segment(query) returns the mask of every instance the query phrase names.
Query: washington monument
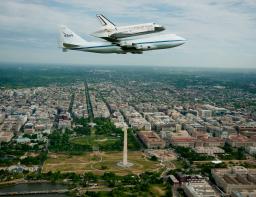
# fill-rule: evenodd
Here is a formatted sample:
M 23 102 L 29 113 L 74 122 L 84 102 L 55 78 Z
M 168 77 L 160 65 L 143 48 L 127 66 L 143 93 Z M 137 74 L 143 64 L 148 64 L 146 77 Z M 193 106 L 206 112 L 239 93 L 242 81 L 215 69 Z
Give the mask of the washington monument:
M 128 162 L 128 158 L 127 153 L 128 153 L 127 144 L 127 128 L 123 128 L 124 135 L 123 150 L 123 161 L 118 162 L 118 164 L 116 165 L 123 167 L 129 167 L 133 165 L 132 163 Z

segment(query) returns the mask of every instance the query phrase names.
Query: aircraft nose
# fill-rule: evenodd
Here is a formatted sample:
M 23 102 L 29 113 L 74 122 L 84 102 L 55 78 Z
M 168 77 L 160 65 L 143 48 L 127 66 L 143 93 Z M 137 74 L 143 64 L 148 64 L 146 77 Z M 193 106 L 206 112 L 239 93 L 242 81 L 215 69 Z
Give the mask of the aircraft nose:
M 180 36 L 177 36 L 178 39 L 182 41 L 186 41 L 186 39 Z
M 178 39 L 180 43 L 184 44 L 187 40 L 185 38 L 178 36 L 177 37 L 177 41 Z
M 175 38 L 176 42 L 175 42 L 177 46 L 178 46 L 182 45 L 186 43 L 186 39 L 182 37 L 178 36 L 175 36 Z

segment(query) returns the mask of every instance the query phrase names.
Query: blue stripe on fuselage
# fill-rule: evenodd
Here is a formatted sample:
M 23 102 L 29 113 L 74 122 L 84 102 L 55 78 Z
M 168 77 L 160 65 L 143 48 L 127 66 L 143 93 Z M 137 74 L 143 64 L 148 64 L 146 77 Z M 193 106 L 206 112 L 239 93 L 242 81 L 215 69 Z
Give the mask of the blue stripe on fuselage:
M 84 49 L 97 48 L 107 47 L 116 46 L 116 45 L 111 44 L 113 45 L 108 45 L 98 46 L 84 47 L 71 48 L 69 48 L 73 50 Z
M 146 44 L 159 43 L 168 42 L 172 42 L 183 41 L 185 40 L 166 40 L 164 41 L 152 41 L 146 42 L 134 43 L 137 44 Z
M 102 45 L 98 46 L 84 47 L 70 48 L 72 50 L 86 49 L 95 48 L 109 47 L 114 46 L 119 46 L 117 45 L 111 44 L 113 45 Z M 170 42 L 185 41 L 183 40 L 167 40 L 163 41 L 155 41 L 145 42 L 133 43 L 136 44 L 148 44 L 159 43 Z

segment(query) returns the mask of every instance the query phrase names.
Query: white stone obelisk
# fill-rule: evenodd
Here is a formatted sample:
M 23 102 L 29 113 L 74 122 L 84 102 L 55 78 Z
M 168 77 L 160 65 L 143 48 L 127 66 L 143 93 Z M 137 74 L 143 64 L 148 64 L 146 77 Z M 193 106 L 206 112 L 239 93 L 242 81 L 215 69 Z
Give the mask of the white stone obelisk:
M 117 164 L 118 166 L 127 168 L 128 167 L 133 166 L 133 164 L 129 162 L 128 161 L 128 152 L 127 143 L 128 145 L 127 136 L 127 128 L 124 128 L 122 129 L 124 133 L 123 149 L 123 161 L 118 162 Z
M 123 128 L 124 136 L 123 151 L 123 165 L 126 166 L 127 166 L 127 128 Z

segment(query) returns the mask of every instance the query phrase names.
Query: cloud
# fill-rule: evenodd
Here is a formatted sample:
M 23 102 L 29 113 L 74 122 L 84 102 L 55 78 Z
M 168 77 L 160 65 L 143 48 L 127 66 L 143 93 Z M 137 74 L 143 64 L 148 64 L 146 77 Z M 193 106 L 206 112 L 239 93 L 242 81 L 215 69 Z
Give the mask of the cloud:
M 185 0 L 181 1 L 167 0 L 142 0 L 136 1 L 124 0 L 120 1 L 112 0 L 103 0 L 99 1 L 89 0 L 36 0 L 32 1 L 24 0 L 11 0 L 1 2 L 0 13 L 0 23 L 1 27 L 0 40 L 4 48 L 0 49 L 0 58 L 5 61 L 7 57 L 13 56 L 12 60 L 21 61 L 37 61 L 68 62 L 83 63 L 86 55 L 86 61 L 92 63 L 97 64 L 106 62 L 112 64 L 141 64 L 182 65 L 187 66 L 191 65 L 212 66 L 218 65 L 222 62 L 224 66 L 255 66 L 255 58 L 256 48 L 254 42 L 256 39 L 256 11 L 256 0 L 227 0 L 223 1 L 211 0 Z M 102 55 L 104 61 L 100 61 L 97 54 L 73 52 L 69 53 L 61 53 L 57 48 L 57 24 L 66 24 L 73 30 L 87 39 L 93 39 L 85 35 L 97 30 L 100 26 L 95 16 L 98 12 L 105 14 L 117 24 L 122 25 L 133 24 L 147 22 L 155 22 L 163 24 L 167 27 L 167 31 L 178 34 L 188 39 L 188 43 L 180 47 L 168 50 L 149 52 L 140 56 L 126 55 Z M 27 60 L 16 53 L 24 46 L 24 55 L 37 52 L 36 58 Z M 6 47 L 11 54 L 6 56 Z M 46 58 L 48 56 L 52 58 Z

